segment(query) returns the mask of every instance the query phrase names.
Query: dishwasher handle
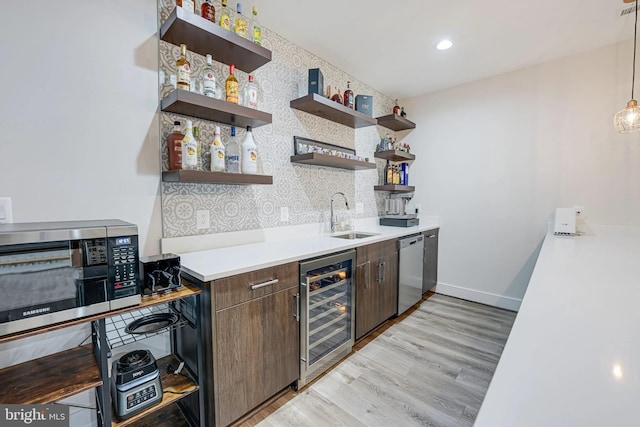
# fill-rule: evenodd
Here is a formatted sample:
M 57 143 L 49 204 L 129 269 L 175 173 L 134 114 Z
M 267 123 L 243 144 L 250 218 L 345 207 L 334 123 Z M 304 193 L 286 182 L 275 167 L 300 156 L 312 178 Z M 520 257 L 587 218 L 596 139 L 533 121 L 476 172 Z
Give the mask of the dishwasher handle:
M 401 239 L 398 240 L 398 245 L 399 249 L 403 249 L 420 242 L 424 239 L 423 235 L 419 234 L 421 235 L 416 235 Z

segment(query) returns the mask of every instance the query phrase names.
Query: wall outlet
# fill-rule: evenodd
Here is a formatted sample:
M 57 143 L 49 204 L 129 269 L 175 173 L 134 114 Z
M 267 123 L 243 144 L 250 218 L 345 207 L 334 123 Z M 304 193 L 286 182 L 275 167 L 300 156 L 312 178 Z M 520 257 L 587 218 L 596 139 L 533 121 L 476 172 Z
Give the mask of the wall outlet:
M 289 220 L 289 208 L 285 206 L 284 206 L 280 208 L 280 218 L 281 222 L 288 222 Z
M 196 215 L 197 229 L 201 230 L 202 229 L 206 229 L 210 228 L 210 211 L 206 210 L 196 210 Z
M 361 202 L 357 202 L 355 208 L 356 206 L 356 214 L 360 214 L 364 213 L 364 204 Z
M 586 218 L 585 207 L 583 206 L 575 206 L 576 216 L 577 219 L 582 219 Z
M 12 204 L 12 199 L 9 197 L 0 197 L 0 223 L 13 223 Z

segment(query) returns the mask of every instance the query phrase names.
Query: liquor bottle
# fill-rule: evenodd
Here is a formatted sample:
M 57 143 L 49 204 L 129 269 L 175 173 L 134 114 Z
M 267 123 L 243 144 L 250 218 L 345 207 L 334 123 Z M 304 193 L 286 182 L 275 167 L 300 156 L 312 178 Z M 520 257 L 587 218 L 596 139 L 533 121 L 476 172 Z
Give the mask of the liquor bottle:
M 195 1 L 193 0 L 176 0 L 176 4 L 186 10 L 192 13 L 195 13 Z
M 195 170 L 197 167 L 197 143 L 193 134 L 192 120 L 187 120 L 185 134 L 183 139 L 182 148 L 182 169 L 187 170 Z
M 242 7 L 239 1 L 237 4 L 237 13 L 235 18 L 234 29 L 235 33 L 243 38 L 247 38 L 247 24 L 246 20 L 242 14 Z
M 393 184 L 398 185 L 396 184 L 400 184 L 400 178 L 399 169 L 397 165 L 394 165 L 393 170 Z
M 177 88 L 179 89 L 190 90 L 190 64 L 186 58 L 186 45 L 181 43 L 180 48 L 181 53 L 179 58 L 176 62 L 177 74 Z
M 220 132 L 220 127 L 216 126 L 214 133 L 214 140 L 212 144 L 210 149 L 211 157 L 211 165 L 210 169 L 214 172 L 225 172 L 225 148 L 221 141 Z
M 258 21 L 257 16 L 258 15 L 257 6 L 253 6 L 252 10 L 253 18 L 251 27 L 252 29 L 252 41 L 256 44 L 261 46 L 262 44 L 262 36 L 261 27 Z
M 214 98 L 215 96 L 216 85 L 216 81 L 214 71 L 212 67 L 212 57 L 209 53 L 206 56 L 206 65 L 204 69 L 203 76 L 203 95 Z
M 231 30 L 231 17 L 229 8 L 227 6 L 227 0 L 222 0 L 222 7 L 220 11 L 220 16 L 219 23 L 220 27 L 225 29 L 227 30 Z
M 226 168 L 226 172 L 231 173 L 241 173 L 240 166 L 240 148 L 236 139 L 236 127 L 231 125 L 231 137 L 229 142 L 225 148 Z
M 406 112 L 404 111 L 404 107 L 401 107 L 400 116 L 402 117 L 406 117 Z
M 337 102 L 341 104 L 343 103 L 343 100 L 339 90 L 337 87 L 337 93 L 333 94 L 331 98 L 332 101 Z
M 202 165 L 202 142 L 200 136 L 200 132 L 199 127 L 195 126 L 193 128 L 193 132 L 194 140 L 196 144 L 196 165 L 195 170 L 203 170 Z
M 245 106 L 253 109 L 257 109 L 258 88 L 254 80 L 253 75 L 248 75 L 248 82 L 245 87 L 244 100 L 244 104 Z
M 225 86 L 226 90 L 226 101 L 233 103 L 238 104 L 238 94 L 239 92 L 238 81 L 234 75 L 235 67 L 232 63 L 230 66 L 230 73 L 226 80 Z
M 242 145 L 242 173 L 257 174 L 257 147 L 253 138 L 252 133 L 251 126 L 247 126 L 247 130 L 245 139 Z
M 202 2 L 201 9 L 201 15 L 203 18 L 208 20 L 214 23 L 216 22 L 215 15 L 215 9 L 211 1 L 212 0 L 205 0 Z
M 169 159 L 169 170 L 178 170 L 182 169 L 182 144 L 184 136 L 181 131 L 181 125 L 180 121 L 174 121 L 174 125 L 172 131 L 167 138 L 167 144 Z
M 384 169 L 384 180 L 383 184 L 386 185 L 391 184 L 393 179 L 392 174 L 392 169 L 390 164 L 387 160 L 387 162 Z
M 400 110 L 400 108 L 398 104 L 398 99 L 395 99 L 395 104 L 393 108 L 393 113 L 394 115 L 398 115 Z
M 353 92 L 350 88 L 350 81 L 348 81 L 347 84 L 347 88 L 344 93 L 343 101 L 345 106 L 351 109 L 355 109 L 355 103 L 354 94 Z

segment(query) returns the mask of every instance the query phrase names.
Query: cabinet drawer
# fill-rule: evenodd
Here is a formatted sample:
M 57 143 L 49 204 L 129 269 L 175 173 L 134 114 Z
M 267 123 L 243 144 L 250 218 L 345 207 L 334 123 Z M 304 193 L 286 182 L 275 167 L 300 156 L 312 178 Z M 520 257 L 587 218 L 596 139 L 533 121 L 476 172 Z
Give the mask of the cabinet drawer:
M 358 247 L 356 250 L 356 264 L 362 264 L 371 260 L 375 260 L 380 258 L 398 252 L 397 244 L 398 246 L 397 239 L 393 239 Z
M 223 279 L 215 280 L 213 283 L 215 306 L 215 310 L 220 310 L 230 306 L 238 304 L 298 285 L 298 263 L 289 263 L 228 277 Z

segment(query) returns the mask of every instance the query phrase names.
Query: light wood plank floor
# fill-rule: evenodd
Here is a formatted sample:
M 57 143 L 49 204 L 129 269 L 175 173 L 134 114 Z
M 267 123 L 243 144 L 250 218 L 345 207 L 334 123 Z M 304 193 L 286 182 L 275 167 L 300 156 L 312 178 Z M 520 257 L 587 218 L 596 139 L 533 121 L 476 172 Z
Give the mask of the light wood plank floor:
M 356 344 L 356 351 L 330 371 L 299 392 L 289 391 L 253 417 L 242 421 L 242 425 L 257 425 L 263 427 L 307 426 L 311 427 L 326 426 L 472 426 L 476 417 L 494 371 L 515 318 L 516 313 L 437 294 L 431 294 L 420 306 L 373 334 L 371 339 Z

